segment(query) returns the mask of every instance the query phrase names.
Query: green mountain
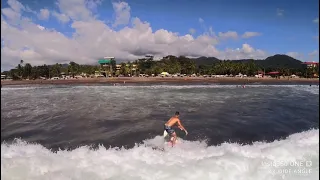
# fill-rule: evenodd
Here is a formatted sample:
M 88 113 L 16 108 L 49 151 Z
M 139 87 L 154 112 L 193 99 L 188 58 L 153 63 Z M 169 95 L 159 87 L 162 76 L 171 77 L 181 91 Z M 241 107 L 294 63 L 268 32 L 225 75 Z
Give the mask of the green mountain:
M 301 61 L 287 55 L 276 54 L 276 55 L 265 58 L 267 59 L 261 60 L 248 59 L 234 60 L 229 60 L 232 61 L 242 63 L 247 63 L 251 61 L 254 61 L 255 64 L 261 67 L 268 68 L 292 68 L 296 69 L 303 68 L 304 66 Z M 193 59 L 198 66 L 201 65 L 209 65 L 217 63 L 223 60 L 213 57 L 200 57 L 198 58 Z
M 289 56 L 285 55 L 281 55 L 277 54 L 278 55 L 271 56 L 267 58 L 266 59 L 261 61 L 257 61 L 257 64 L 263 67 L 268 68 L 275 68 L 279 67 L 284 68 L 294 68 L 298 69 L 299 68 L 303 68 L 304 66 L 301 61 Z
M 217 59 L 219 58 L 211 57 L 203 57 L 205 56 L 193 59 L 195 62 L 197 66 L 202 65 L 209 65 L 217 63 L 221 61 L 222 60 Z

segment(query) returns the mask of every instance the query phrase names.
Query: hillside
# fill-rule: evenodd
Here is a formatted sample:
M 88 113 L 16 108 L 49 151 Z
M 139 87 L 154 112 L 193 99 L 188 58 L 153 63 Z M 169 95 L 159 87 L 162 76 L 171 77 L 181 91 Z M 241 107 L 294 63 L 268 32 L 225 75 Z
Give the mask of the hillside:
M 195 62 L 197 66 L 202 65 L 208 65 L 217 63 L 222 60 L 217 59 L 219 58 L 211 57 L 201 57 L 193 59 Z
M 301 61 L 286 55 L 282 55 L 276 54 L 278 55 L 271 56 L 267 58 L 264 60 L 260 61 L 256 61 L 257 64 L 263 67 L 268 68 L 275 68 L 279 67 L 286 68 L 303 68 L 304 65 L 303 65 Z
M 236 60 L 231 60 L 233 61 L 241 63 L 246 63 L 253 60 L 257 65 L 266 68 L 298 68 L 296 69 L 305 67 L 304 66 L 301 61 L 289 56 L 285 55 L 276 54 L 276 55 L 265 58 L 267 59 L 261 60 L 246 59 Z M 199 66 L 200 65 L 208 65 L 216 63 L 223 60 L 213 57 L 200 57 L 195 59 L 194 58 L 195 63 Z

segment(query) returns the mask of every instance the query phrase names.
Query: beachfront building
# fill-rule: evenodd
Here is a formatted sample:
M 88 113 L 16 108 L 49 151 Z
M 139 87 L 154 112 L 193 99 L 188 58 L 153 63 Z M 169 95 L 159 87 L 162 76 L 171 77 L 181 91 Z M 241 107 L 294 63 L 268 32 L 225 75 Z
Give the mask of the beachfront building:
M 66 73 L 65 72 L 61 72 L 60 75 L 62 79 L 66 79 Z
M 132 64 L 131 70 L 134 71 L 138 70 L 137 69 L 137 64 Z
M 305 64 L 307 67 L 306 77 L 311 74 L 312 74 L 311 76 L 315 77 L 319 77 L 319 62 L 304 62 L 301 64 Z
M 2 73 L 1 78 L 1 80 L 12 80 L 14 79 L 10 76 L 4 75 Z
M 280 78 L 280 72 L 276 71 L 272 71 L 274 72 L 265 73 L 271 77 L 278 78 Z
M 137 68 L 137 64 L 129 63 L 122 63 L 117 65 L 116 64 L 116 69 L 117 73 L 115 74 L 126 73 L 121 75 L 128 76 L 136 75 Z
M 114 64 L 112 62 L 113 60 L 115 65 L 115 58 L 113 57 L 105 57 L 103 58 L 98 60 L 98 64 L 99 63 L 101 67 L 107 67 L 112 68 L 112 64 Z
M 169 77 L 171 75 L 167 72 L 163 72 L 159 75 L 162 77 Z
M 104 71 L 100 72 L 102 71 L 96 71 L 95 70 L 94 77 L 98 78 L 102 77 L 106 77 L 106 72 Z
M 129 67 L 130 71 L 131 76 L 132 75 L 135 75 L 136 77 L 138 68 L 137 64 L 131 63 L 127 63 L 126 66 Z
M 302 64 L 308 65 L 307 66 L 307 68 L 315 68 L 319 67 L 319 62 L 303 62 Z
M 113 69 L 117 67 L 112 67 L 115 66 L 116 62 L 114 57 L 105 57 L 103 58 L 102 58 L 98 60 L 98 64 L 100 65 L 100 75 L 102 75 L 106 77 L 109 76 L 113 76 L 111 75 L 115 72 L 113 72 Z M 96 71 L 95 75 L 97 73 Z
M 116 70 L 119 71 L 121 69 L 122 65 L 118 64 L 116 66 Z
M 130 71 L 131 69 L 131 75 L 135 75 L 136 76 L 138 68 L 137 64 L 131 64 Z

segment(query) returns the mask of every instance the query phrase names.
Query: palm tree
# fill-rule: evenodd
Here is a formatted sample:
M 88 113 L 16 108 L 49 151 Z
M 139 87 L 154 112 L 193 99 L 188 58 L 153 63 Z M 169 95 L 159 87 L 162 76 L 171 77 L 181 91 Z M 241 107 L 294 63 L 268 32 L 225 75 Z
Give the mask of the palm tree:
M 129 74 L 130 72 L 130 70 L 126 63 L 121 63 L 121 65 L 120 74 L 125 75 L 125 76 Z
M 31 75 L 32 71 L 32 67 L 30 63 L 26 63 L 26 65 L 24 67 L 24 77 L 27 77 L 29 79 Z
M 18 72 L 17 71 L 18 75 L 17 75 L 21 80 L 24 73 L 24 72 L 23 66 L 24 60 L 20 60 L 20 62 L 16 68 L 17 68 Z
M 74 78 L 75 73 L 78 73 L 78 66 L 80 66 L 76 63 L 72 61 L 71 61 L 68 66 L 68 72 L 71 73 L 72 77 Z

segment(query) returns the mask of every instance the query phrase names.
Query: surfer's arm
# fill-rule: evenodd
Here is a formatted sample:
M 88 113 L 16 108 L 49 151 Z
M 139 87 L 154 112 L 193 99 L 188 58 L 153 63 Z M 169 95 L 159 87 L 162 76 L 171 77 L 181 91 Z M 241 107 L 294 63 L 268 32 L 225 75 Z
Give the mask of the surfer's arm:
M 178 127 L 182 130 L 185 131 L 186 135 L 188 134 L 187 130 L 184 128 L 179 119 L 177 122 L 178 123 Z
M 186 131 L 186 130 L 181 123 L 179 119 L 177 122 L 178 123 L 178 127 L 182 130 Z

